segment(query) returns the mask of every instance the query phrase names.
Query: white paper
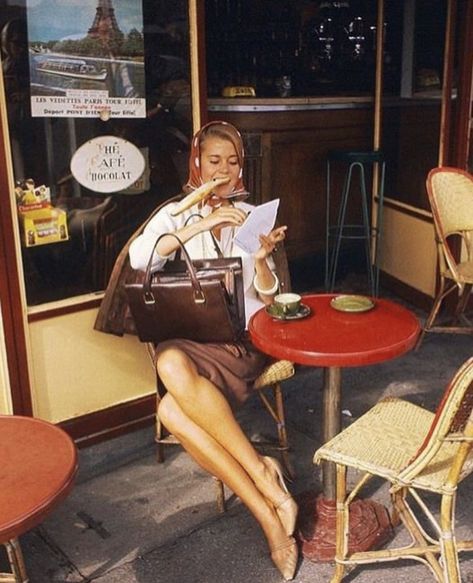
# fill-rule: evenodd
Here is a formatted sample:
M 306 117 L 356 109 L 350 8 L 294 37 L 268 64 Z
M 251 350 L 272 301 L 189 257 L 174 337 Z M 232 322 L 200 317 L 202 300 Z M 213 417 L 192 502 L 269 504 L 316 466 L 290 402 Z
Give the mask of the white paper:
M 262 234 L 266 235 L 270 233 L 274 226 L 276 219 L 279 203 L 279 199 L 275 199 L 254 208 L 248 215 L 245 221 L 237 231 L 234 239 L 234 243 L 247 253 L 253 254 L 259 249 L 261 245 L 258 237 Z

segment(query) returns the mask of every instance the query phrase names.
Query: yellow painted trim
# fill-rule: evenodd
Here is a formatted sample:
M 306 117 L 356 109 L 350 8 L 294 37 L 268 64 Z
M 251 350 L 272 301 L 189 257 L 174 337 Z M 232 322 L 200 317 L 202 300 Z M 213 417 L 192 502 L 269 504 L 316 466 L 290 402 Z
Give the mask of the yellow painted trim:
M 14 192 L 14 175 L 12 157 L 8 129 L 8 119 L 6 105 L 4 79 L 0 73 L 0 120 L 1 126 L 7 130 L 2 132 L 5 149 L 5 163 L 10 185 L 10 190 L 8 194 L 10 201 L 11 218 L 13 226 L 15 242 L 15 246 L 17 251 L 17 266 L 19 275 L 22 301 L 22 305 L 26 306 L 26 293 L 25 289 L 23 267 L 20 260 L 21 254 L 21 241 L 16 206 L 16 200 Z
M 15 181 L 13 165 L 13 160 L 10 141 L 7 109 L 3 74 L 1 74 L 1 57 L 0 59 L 0 139 L 3 140 L 5 156 L 0 162 L 5 165 L 6 172 L 8 177 L 9 187 L 9 193 L 2 193 L 5 198 L 4 204 L 9 204 L 11 218 L 13 229 L 14 243 L 16 251 L 16 262 L 18 274 L 18 281 L 22 310 L 22 317 L 24 324 L 27 359 L 26 365 L 31 386 L 32 373 L 30 343 L 28 331 L 26 290 L 23 266 L 21 259 L 21 243 L 20 232 L 14 188 Z M 4 342 L 0 349 L 0 358 L 5 359 L 5 366 L 7 362 L 6 346 Z M 11 392 L 11 386 L 8 382 L 8 399 L 12 409 Z M 3 321 L 0 331 L 4 340 Z
M 51 302 L 46 302 L 39 305 L 28 307 L 28 315 L 36 314 L 40 314 L 44 312 L 66 308 L 73 306 L 79 307 L 93 300 L 101 300 L 104 296 L 104 290 L 99 292 L 94 292 L 75 296 Z
M 0 309 L 0 414 L 11 414 L 13 410 L 11 395 L 10 381 L 8 371 L 8 366 L 6 352 L 6 348 L 4 340 L 4 332 L 2 314 Z
M 190 61 L 191 85 L 191 102 L 192 108 L 193 130 L 194 134 L 201 126 L 200 95 L 199 72 L 199 61 L 200 57 L 198 49 L 197 7 L 197 0 L 189 0 L 189 39 Z

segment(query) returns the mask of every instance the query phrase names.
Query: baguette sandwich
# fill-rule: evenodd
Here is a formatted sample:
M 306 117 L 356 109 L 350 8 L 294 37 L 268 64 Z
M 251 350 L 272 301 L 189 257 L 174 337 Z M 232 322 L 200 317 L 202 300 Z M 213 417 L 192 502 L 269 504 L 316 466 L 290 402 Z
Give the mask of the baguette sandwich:
M 176 216 L 200 202 L 209 196 L 215 188 L 230 181 L 230 177 L 225 177 L 223 178 L 215 178 L 205 183 L 190 193 L 183 199 L 179 203 L 175 209 L 171 213 L 172 216 Z

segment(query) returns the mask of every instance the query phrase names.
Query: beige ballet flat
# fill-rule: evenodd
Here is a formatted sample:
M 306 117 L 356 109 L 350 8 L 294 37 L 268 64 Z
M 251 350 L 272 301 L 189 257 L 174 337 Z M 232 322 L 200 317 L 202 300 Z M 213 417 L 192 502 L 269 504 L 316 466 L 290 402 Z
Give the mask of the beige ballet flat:
M 263 456 L 263 461 L 268 469 L 272 472 L 273 478 L 277 480 L 280 486 L 286 494 L 277 502 L 273 504 L 277 514 L 288 536 L 292 535 L 295 528 L 298 510 L 297 504 L 289 492 L 284 480 L 282 469 L 279 463 L 274 458 L 267 456 Z
M 274 563 L 286 581 L 293 580 L 298 560 L 298 548 L 295 540 L 292 536 L 288 537 L 287 541 L 271 549 L 271 558 Z

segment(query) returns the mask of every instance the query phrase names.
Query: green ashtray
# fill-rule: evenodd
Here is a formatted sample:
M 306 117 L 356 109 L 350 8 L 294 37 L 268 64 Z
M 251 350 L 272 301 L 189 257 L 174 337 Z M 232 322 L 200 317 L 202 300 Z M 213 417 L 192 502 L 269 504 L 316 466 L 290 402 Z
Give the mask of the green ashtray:
M 339 311 L 346 312 L 352 312 L 354 313 L 370 311 L 375 306 L 375 302 L 369 297 L 361 295 L 339 295 L 331 299 L 330 303 L 331 307 Z

